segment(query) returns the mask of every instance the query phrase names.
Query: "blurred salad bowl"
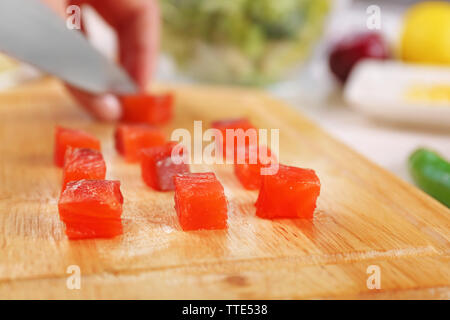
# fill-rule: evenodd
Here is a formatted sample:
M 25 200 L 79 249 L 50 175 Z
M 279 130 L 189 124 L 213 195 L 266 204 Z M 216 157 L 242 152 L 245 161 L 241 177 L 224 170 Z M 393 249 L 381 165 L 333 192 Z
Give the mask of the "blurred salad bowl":
M 313 45 L 319 39 L 330 4 L 328 0 L 171 0 L 160 0 L 163 22 L 163 50 L 173 58 L 181 72 L 196 80 L 214 82 L 253 85 L 264 85 L 284 78 L 294 68 L 298 67 L 305 60 Z

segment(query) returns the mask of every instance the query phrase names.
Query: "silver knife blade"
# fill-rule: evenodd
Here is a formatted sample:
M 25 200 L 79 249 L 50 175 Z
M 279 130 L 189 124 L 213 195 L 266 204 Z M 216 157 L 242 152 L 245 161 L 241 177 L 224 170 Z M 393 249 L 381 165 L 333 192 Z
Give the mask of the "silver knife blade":
M 126 72 L 120 67 L 98 52 L 79 31 L 67 28 L 65 21 L 58 16 L 48 7 L 37 0 L 0 0 L 0 50 L 17 59 L 28 63 L 46 72 L 56 76 L 76 87 L 95 94 L 105 93 L 130 94 L 137 92 L 137 87 Z

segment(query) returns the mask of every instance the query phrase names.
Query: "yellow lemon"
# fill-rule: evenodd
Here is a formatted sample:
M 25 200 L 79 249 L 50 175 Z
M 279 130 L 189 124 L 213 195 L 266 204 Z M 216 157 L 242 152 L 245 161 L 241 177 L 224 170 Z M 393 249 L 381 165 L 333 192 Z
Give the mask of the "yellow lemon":
M 431 1 L 416 4 L 408 10 L 405 17 L 400 49 L 401 58 L 405 61 L 409 62 L 450 65 L 450 3 L 446 2 Z

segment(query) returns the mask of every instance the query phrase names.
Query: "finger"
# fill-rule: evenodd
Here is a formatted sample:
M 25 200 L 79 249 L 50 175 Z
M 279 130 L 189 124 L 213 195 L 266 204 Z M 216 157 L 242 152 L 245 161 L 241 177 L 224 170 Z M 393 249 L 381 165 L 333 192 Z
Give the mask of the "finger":
M 69 85 L 66 85 L 67 88 L 72 95 L 80 104 L 85 109 L 99 120 L 106 121 L 114 121 L 120 119 L 121 113 L 121 108 L 119 100 L 115 96 L 111 94 L 97 95 L 93 95 L 86 92 L 78 89 Z
M 137 12 L 135 18 L 130 21 L 131 23 L 120 26 L 117 30 L 119 39 L 119 55 L 121 63 L 137 83 L 141 90 L 145 90 L 155 70 L 156 62 L 159 46 L 159 11 L 155 1 L 149 1 L 144 10 Z
M 114 121 L 119 119 L 121 115 L 121 109 L 120 104 L 117 98 L 110 94 L 98 95 L 94 95 L 76 88 L 66 83 L 66 87 L 71 94 L 78 103 L 87 111 L 91 114 L 97 119 L 103 121 Z M 89 1 L 77 0 L 71 0 L 67 3 L 70 5 L 76 5 L 81 6 Z M 83 18 L 81 21 L 81 32 L 86 34 L 85 24 Z
M 141 89 L 145 89 L 154 71 L 157 57 L 159 42 L 159 9 L 155 0 L 128 0 L 100 1 L 72 0 L 75 2 L 89 3 L 116 31 L 119 39 L 119 52 L 120 62 L 125 68 Z

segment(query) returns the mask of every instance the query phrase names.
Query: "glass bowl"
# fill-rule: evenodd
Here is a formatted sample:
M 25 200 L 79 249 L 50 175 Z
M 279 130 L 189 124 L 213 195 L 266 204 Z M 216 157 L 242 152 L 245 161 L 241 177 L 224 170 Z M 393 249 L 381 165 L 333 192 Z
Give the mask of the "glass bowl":
M 313 45 L 319 39 L 330 5 L 329 0 L 160 0 L 163 23 L 163 36 L 162 43 L 163 51 L 173 58 L 180 72 L 196 80 L 212 82 L 251 85 L 263 85 L 282 79 L 294 68 L 299 66 L 305 60 Z

